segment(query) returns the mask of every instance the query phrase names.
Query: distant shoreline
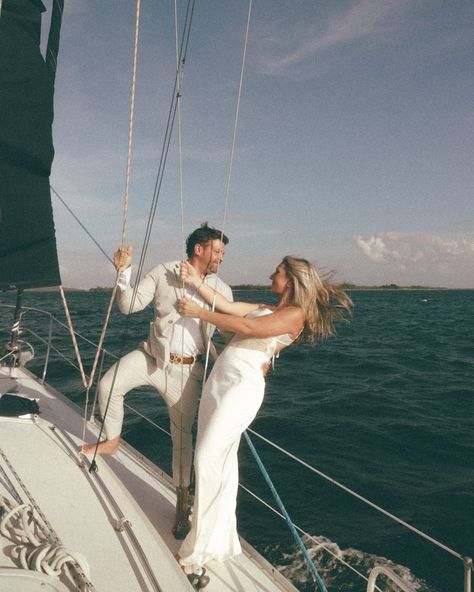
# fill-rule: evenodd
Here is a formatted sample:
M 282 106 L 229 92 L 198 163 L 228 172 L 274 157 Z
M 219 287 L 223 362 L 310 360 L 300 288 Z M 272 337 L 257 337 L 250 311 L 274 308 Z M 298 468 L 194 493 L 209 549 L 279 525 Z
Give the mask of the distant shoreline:
M 449 288 L 441 287 L 415 286 L 399 286 L 394 284 L 377 286 L 359 286 L 357 285 L 344 283 L 339 285 L 341 288 L 348 291 L 407 291 L 424 290 L 435 291 L 458 290 L 466 289 L 469 290 L 469 288 Z M 249 290 L 256 291 L 262 290 L 263 291 L 268 291 L 271 289 L 271 285 L 266 286 L 258 285 L 232 285 L 231 288 L 236 291 L 240 290 L 241 291 Z
M 456 288 L 436 287 L 415 285 L 409 286 L 399 286 L 394 284 L 375 286 L 362 286 L 344 283 L 339 286 L 346 291 L 436 291 L 474 290 L 474 288 Z M 239 285 L 231 285 L 232 291 L 271 291 L 271 285 L 237 284 Z M 64 292 L 112 292 L 112 287 L 97 287 L 88 289 L 64 288 Z M 56 287 L 48 287 L 46 288 L 33 288 L 24 290 L 27 292 L 56 292 L 60 289 Z

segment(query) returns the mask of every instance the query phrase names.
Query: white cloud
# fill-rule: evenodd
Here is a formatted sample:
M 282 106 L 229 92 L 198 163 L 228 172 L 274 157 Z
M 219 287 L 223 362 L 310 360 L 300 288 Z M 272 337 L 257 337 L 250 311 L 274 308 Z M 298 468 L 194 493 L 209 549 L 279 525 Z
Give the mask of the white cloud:
M 421 273 L 432 273 L 447 274 L 463 268 L 474 270 L 474 239 L 461 236 L 436 235 L 425 233 L 410 233 L 388 232 L 366 237 L 358 236 L 354 237 L 355 242 L 364 255 L 373 262 L 385 265 L 399 271 L 417 271 Z
M 356 242 L 366 256 L 376 262 L 384 262 L 401 258 L 398 252 L 388 249 L 384 239 L 380 236 L 373 236 L 367 239 L 364 239 L 360 236 L 355 238 Z
M 268 73 L 282 73 L 290 71 L 297 65 L 309 59 L 316 59 L 317 55 L 325 51 L 338 48 L 365 39 L 381 38 L 386 40 L 388 33 L 396 28 L 396 17 L 405 10 L 405 6 L 411 6 L 406 0 L 359 0 L 345 9 L 340 9 L 324 21 L 320 29 L 316 30 L 314 23 L 315 19 L 309 19 L 292 30 L 288 28 L 288 23 L 280 24 L 281 29 L 285 28 L 285 33 L 274 30 L 262 38 L 267 47 L 268 54 L 263 53 L 260 67 Z

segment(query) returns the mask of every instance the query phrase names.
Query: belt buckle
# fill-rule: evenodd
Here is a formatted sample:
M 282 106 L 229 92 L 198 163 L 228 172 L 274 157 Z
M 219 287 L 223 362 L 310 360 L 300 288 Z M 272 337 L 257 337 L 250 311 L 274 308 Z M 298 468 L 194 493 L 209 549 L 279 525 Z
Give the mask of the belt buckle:
M 184 360 L 183 356 L 180 355 L 172 352 L 170 360 L 172 363 L 179 364 L 183 364 Z

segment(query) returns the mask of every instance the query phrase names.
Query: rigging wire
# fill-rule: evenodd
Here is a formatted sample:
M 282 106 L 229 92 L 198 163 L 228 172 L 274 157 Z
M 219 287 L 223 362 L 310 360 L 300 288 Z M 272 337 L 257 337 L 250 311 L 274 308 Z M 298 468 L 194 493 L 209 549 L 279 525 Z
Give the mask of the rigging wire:
M 233 165 L 237 134 L 238 124 L 240 112 L 240 106 L 242 90 L 248 43 L 250 23 L 252 11 L 253 0 L 249 0 L 249 4 L 245 36 L 242 60 L 238 92 L 236 109 L 232 141 L 228 172 L 224 204 L 222 231 L 224 230 L 227 219 L 228 206 Z
M 52 191 L 73 217 L 80 226 L 94 243 L 111 264 L 113 265 L 114 263 L 112 259 L 102 247 L 92 234 L 88 230 L 64 199 L 54 187 L 50 185 Z
M 150 238 L 162 185 L 165 167 L 169 150 L 174 123 L 178 106 L 178 85 L 180 73 L 180 67 L 176 71 L 171 101 L 158 169 L 155 183 L 154 192 L 150 208 L 140 259 L 138 265 L 136 280 L 131 305 L 132 310 L 135 301 L 139 282 L 143 272 L 144 263 L 148 249 Z M 187 54 L 191 27 L 194 11 L 195 0 L 188 1 L 181 45 L 179 53 L 179 63 L 184 65 Z
M 181 107 L 182 87 L 184 61 L 180 62 L 178 30 L 177 7 L 177 0 L 174 0 L 175 42 L 177 81 L 176 91 L 177 101 L 177 122 L 178 152 L 179 188 L 181 224 L 181 236 L 182 254 L 181 259 L 184 260 L 185 256 L 184 210 L 184 195 L 182 145 Z M 184 289 L 184 281 L 182 286 Z
M 235 115 L 233 132 L 229 162 L 224 204 L 223 217 L 221 227 L 221 241 L 222 241 L 227 220 L 227 215 L 233 164 L 237 134 L 241 98 L 248 43 L 251 17 L 252 12 L 253 0 L 249 0 L 246 29 L 245 34 L 240 76 Z M 210 339 L 208 339 L 204 369 L 203 385 L 207 377 L 210 351 Z M 220 263 L 218 263 L 218 267 L 215 275 L 214 290 L 217 291 L 217 283 L 219 276 Z M 211 309 L 214 311 L 215 307 L 216 296 L 214 295 L 213 301 Z
M 181 260 L 185 260 L 184 211 L 184 195 L 182 145 L 181 106 L 183 71 L 184 63 L 180 63 L 178 29 L 178 20 L 177 1 L 174 0 L 175 43 L 176 60 L 177 82 L 176 97 L 177 95 L 177 125 L 178 155 L 179 185 L 180 208 L 181 220 L 181 244 L 182 248 L 181 255 Z M 183 476 L 184 470 L 183 447 L 182 443 L 183 425 L 183 397 L 181 396 L 179 400 L 180 419 L 179 432 L 180 436 L 179 453 L 179 487 L 183 489 L 184 481 Z M 184 358 L 184 351 L 185 329 L 184 324 L 181 322 L 181 357 Z M 180 392 L 184 393 L 184 365 L 181 363 L 180 382 Z M 183 280 L 179 276 L 178 280 L 181 287 L 181 297 L 185 297 L 185 285 Z

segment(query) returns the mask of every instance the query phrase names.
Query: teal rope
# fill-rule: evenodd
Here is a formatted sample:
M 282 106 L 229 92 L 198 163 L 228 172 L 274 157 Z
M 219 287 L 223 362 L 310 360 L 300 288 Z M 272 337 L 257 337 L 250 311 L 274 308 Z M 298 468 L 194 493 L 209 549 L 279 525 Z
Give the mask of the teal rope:
M 247 432 L 245 430 L 244 435 L 248 445 L 255 458 L 260 469 L 274 497 L 288 524 L 289 528 L 302 552 L 305 559 L 312 574 L 318 585 L 321 592 L 327 592 L 326 587 L 320 575 L 305 546 L 295 528 L 288 513 L 285 508 L 282 501 L 271 480 L 269 475 L 258 454 Z

